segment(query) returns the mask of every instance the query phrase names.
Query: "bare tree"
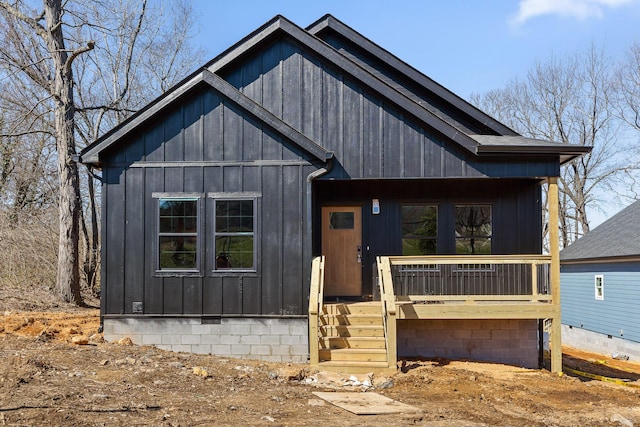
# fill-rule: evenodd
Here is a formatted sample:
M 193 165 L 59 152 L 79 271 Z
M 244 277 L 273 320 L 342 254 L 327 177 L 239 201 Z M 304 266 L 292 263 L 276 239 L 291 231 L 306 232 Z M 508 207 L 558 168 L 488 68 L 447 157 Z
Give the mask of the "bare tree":
M 472 102 L 512 127 L 524 136 L 552 141 L 594 147 L 591 152 L 564 165 L 559 178 L 561 227 L 560 233 L 561 245 L 566 246 L 590 230 L 589 211 L 599 208 L 601 201 L 599 197 L 604 191 L 615 192 L 620 190 L 620 183 L 640 166 L 640 158 L 626 155 L 630 148 L 620 136 L 622 124 L 614 114 L 618 88 L 614 83 L 614 66 L 601 50 L 592 45 L 588 51 L 565 58 L 551 57 L 547 62 L 537 62 L 524 79 L 510 81 L 506 87 L 483 95 L 473 95 Z
M 42 11 L 35 11 L 27 0 L 0 1 L 0 75 L 6 81 L 11 80 L 13 91 L 0 93 L 0 106 L 2 125 L 1 175 L 14 184 L 15 201 L 31 200 L 30 190 L 44 188 L 37 181 L 18 184 L 15 155 L 24 152 L 27 142 L 39 143 L 40 158 L 30 164 L 32 169 L 48 163 L 47 146 L 55 145 L 56 175 L 58 181 L 59 237 L 57 282 L 59 292 L 63 300 L 81 305 L 79 265 L 80 253 L 84 254 L 83 271 L 90 288 L 95 288 L 98 253 L 98 217 L 93 173 L 88 170 L 83 185 L 74 156 L 78 149 L 89 143 L 157 96 L 173 84 L 200 59 L 200 53 L 190 48 L 189 41 L 193 27 L 193 14 L 189 4 L 181 1 L 172 3 L 158 1 L 150 8 L 145 0 L 104 0 L 97 2 L 42 0 Z M 20 170 L 28 171 L 28 161 L 20 164 Z M 80 250 L 79 242 L 81 235 L 84 240 L 84 251 Z M 86 189 L 87 198 L 81 199 L 81 189 Z M 87 218 L 82 212 L 84 206 L 88 210 Z M 46 176 L 45 172 L 39 170 L 39 176 Z

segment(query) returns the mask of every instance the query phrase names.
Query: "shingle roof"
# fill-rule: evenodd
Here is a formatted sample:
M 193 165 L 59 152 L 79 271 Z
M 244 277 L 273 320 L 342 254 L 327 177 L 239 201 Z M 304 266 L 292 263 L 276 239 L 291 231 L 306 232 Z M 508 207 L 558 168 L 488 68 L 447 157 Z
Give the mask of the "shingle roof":
M 640 251 L 640 199 L 624 209 L 560 252 L 561 261 L 576 260 L 597 259 L 617 257 L 640 256 Z

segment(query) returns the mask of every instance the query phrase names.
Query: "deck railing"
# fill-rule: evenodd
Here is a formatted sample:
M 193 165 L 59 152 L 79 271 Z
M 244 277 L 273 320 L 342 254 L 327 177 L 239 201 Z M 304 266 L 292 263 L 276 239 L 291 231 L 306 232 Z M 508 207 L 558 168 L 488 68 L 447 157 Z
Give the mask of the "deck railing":
M 321 256 L 313 259 L 311 274 L 309 302 L 309 341 L 310 363 L 313 367 L 319 364 L 319 346 L 318 327 L 319 315 L 323 314 L 324 270 L 325 257 Z
M 525 300 L 551 302 L 551 290 L 550 271 L 551 257 L 543 255 L 485 255 L 481 256 L 460 256 L 380 257 L 378 261 L 378 276 L 388 275 L 396 300 L 444 301 L 449 300 L 480 301 L 484 300 L 517 301 Z
M 389 257 L 377 257 L 378 280 L 382 311 L 385 342 L 387 353 L 388 368 L 395 368 L 397 363 L 396 322 L 396 313 L 397 309 L 396 302 L 396 297 L 394 293 L 393 279 L 391 275 L 391 266 Z

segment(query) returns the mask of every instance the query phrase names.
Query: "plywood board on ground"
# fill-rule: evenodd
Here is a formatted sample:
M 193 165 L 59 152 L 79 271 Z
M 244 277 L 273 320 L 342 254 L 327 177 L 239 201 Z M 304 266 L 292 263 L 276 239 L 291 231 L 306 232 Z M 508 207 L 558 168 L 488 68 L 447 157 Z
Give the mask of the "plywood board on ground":
M 322 399 L 336 406 L 358 415 L 370 415 L 419 412 L 420 410 L 412 406 L 407 405 L 375 393 L 337 392 L 314 392 L 313 394 Z

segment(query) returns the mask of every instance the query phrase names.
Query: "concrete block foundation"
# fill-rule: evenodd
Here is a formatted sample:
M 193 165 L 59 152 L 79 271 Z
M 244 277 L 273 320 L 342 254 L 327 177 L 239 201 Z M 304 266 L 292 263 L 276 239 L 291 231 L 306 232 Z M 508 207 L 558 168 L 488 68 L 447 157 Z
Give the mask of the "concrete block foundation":
M 250 318 L 222 318 L 218 324 L 206 324 L 199 318 L 107 318 L 103 320 L 104 336 L 106 341 L 115 341 L 128 336 L 136 345 L 153 345 L 164 350 L 183 352 L 282 362 L 306 362 L 308 358 L 308 339 L 307 328 L 308 322 L 306 318 L 270 318 L 266 319 Z
M 539 368 L 539 349 L 538 326 L 537 320 L 467 319 L 463 320 L 397 320 L 398 357 L 415 357 L 460 359 L 501 363 L 535 369 Z
M 562 344 L 570 347 L 611 357 L 616 353 L 618 357 L 623 356 L 627 356 L 631 361 L 640 362 L 640 343 L 624 339 L 620 337 L 595 332 L 584 329 L 563 324 L 562 327 Z

